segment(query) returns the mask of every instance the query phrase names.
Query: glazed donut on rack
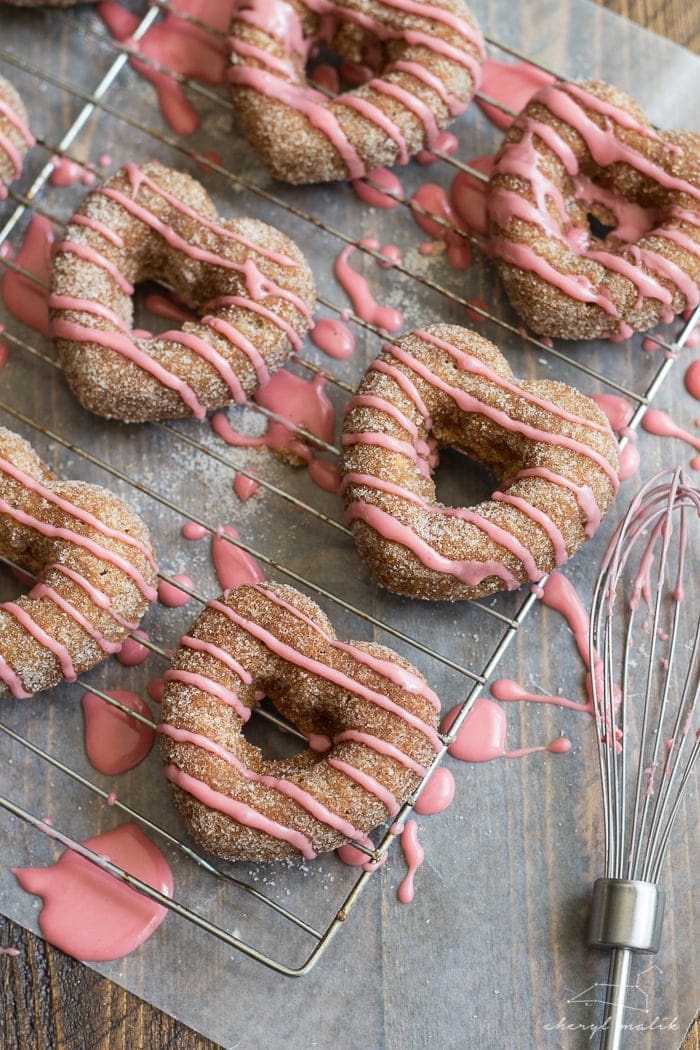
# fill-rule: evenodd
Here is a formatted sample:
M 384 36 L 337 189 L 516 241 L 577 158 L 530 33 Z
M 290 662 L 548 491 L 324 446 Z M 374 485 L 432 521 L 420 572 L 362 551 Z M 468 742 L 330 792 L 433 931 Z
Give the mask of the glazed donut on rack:
M 298 857 L 309 858 L 353 840 L 372 849 L 368 832 L 393 817 L 417 788 L 441 745 L 437 732 L 439 701 L 422 676 L 403 658 L 384 646 L 366 642 L 341 643 L 321 608 L 297 590 L 285 585 L 265 583 L 237 588 L 209 603 L 181 642 L 165 679 L 159 742 L 176 803 L 193 837 L 212 853 L 231 860 L 267 861 Z M 310 747 L 290 758 L 269 760 L 241 732 L 262 694 L 267 696 L 309 741 Z
M 35 141 L 28 127 L 28 117 L 22 100 L 18 92 L 8 80 L 0 76 L 0 201 L 7 197 L 8 186 L 19 177 L 26 152 L 33 146 Z
M 471 599 L 538 580 L 572 555 L 596 529 L 618 486 L 617 446 L 605 416 L 596 404 L 573 388 L 556 381 L 516 381 L 504 357 L 492 343 L 471 331 L 455 325 L 435 325 L 411 332 L 395 344 L 387 344 L 368 369 L 348 407 L 342 435 L 341 485 L 348 523 L 360 553 L 381 585 L 404 596 L 437 600 Z M 440 446 L 459 449 L 494 473 L 500 486 L 489 499 L 471 508 L 448 508 L 438 502 L 432 473 Z
M 83 406 L 98 415 L 134 422 L 191 416 L 202 418 L 208 410 L 244 401 L 300 347 L 311 321 L 315 298 L 313 277 L 300 250 L 287 236 L 261 221 L 247 218 L 220 220 L 205 189 L 190 176 L 153 162 L 141 166 L 129 163 L 88 195 L 68 225 L 53 262 L 49 303 L 54 340 L 69 385 Z M 156 335 L 132 330 L 134 284 L 150 279 L 164 282 L 200 319 Z
M 635 102 L 619 90 L 603 82 L 564 83 L 550 85 L 535 94 L 508 131 L 495 159 L 487 197 L 490 240 L 488 247 L 511 303 L 534 333 L 568 339 L 625 338 L 692 310 L 700 300 L 700 135 L 682 131 L 660 131 L 650 125 Z
M 147 527 L 125 502 L 101 486 L 78 481 L 58 481 L 27 442 L 16 433 L 0 427 L 0 555 L 37 578 L 29 593 L 0 605 L 0 696 L 26 697 L 77 676 L 120 649 L 129 632 L 135 629 L 149 604 L 156 599 L 156 566 Z
M 463 0 L 253 0 L 236 0 L 233 7 L 230 38 L 232 65 L 229 72 L 234 110 L 240 127 L 273 176 L 296 185 L 358 178 L 380 167 L 404 163 L 423 148 L 439 148 L 441 131 L 465 109 L 479 85 L 484 51 L 480 30 Z M 368 81 L 331 99 L 310 85 L 305 76 L 306 61 L 320 43 L 334 50 L 342 59 L 368 74 Z

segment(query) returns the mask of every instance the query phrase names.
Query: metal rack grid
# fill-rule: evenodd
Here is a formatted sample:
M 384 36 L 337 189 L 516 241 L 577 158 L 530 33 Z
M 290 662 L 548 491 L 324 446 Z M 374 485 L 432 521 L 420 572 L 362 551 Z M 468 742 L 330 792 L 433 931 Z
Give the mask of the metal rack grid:
M 108 117 L 149 148 L 164 149 L 188 165 L 202 161 L 201 153 L 173 134 L 108 100 L 128 68 L 130 52 L 83 15 L 64 15 L 74 19 L 81 36 L 105 56 L 109 64 L 94 88 L 85 90 L 1 47 L 0 59 L 10 77 L 14 71 L 43 87 L 49 87 L 80 108 L 61 137 L 39 136 L 36 152 L 46 157 L 24 192 L 16 186 L 9 191 L 14 208 L 0 231 L 0 247 L 16 235 L 19 243 L 28 215 L 41 215 L 59 226 L 73 213 L 52 200 L 46 203 L 53 166 L 50 158 L 58 156 L 85 163 L 79 152 L 81 134 L 97 116 Z M 5 796 L 0 796 L 1 809 L 82 855 L 219 940 L 283 974 L 295 977 L 309 972 L 339 930 L 373 873 L 364 871 L 333 906 L 327 923 L 311 922 L 254 885 L 237 873 L 198 854 L 180 835 L 119 798 L 114 804 L 115 811 L 138 822 L 194 864 L 203 878 L 234 887 L 312 942 L 302 951 L 302 962 L 285 963 L 264 946 L 252 944 L 186 903 L 169 899 L 83 847 L 78 840 Z M 503 597 L 497 602 L 472 603 L 472 614 L 490 623 L 486 633 L 492 638 L 486 659 L 460 662 L 434 648 L 400 624 L 371 612 L 372 598 L 365 589 L 366 603 L 353 601 L 301 573 L 291 560 L 286 564 L 264 550 L 227 535 L 226 539 L 257 559 L 270 572 L 310 592 L 330 608 L 380 634 L 460 680 L 461 710 L 427 777 L 444 757 L 447 746 L 535 602 L 534 594 Z M 471 302 L 470 297 L 410 265 L 400 264 L 395 271 L 430 295 L 444 309 L 470 309 L 502 333 L 529 346 L 549 368 L 553 362 L 588 380 L 629 398 L 636 407 L 629 429 L 634 429 L 665 378 L 697 317 L 653 337 L 665 353 L 659 366 L 643 377 L 639 391 L 587 363 L 568 350 L 552 347 L 522 331 L 503 306 L 493 311 Z M 81 469 L 107 478 L 107 484 L 123 484 L 152 508 L 181 520 L 195 520 L 214 535 L 219 524 L 196 513 L 92 451 L 67 433 L 44 425 L 35 413 L 24 411 L 0 397 L 0 409 L 11 427 L 17 425 L 61 451 L 58 460 L 68 454 L 78 458 Z M 306 229 L 311 245 L 323 238 L 327 252 L 348 245 L 358 247 L 368 260 L 382 258 L 370 248 L 357 245 L 357 238 L 317 211 L 310 210 L 295 191 L 266 185 L 208 157 L 207 165 L 255 211 L 261 206 Z M 315 501 L 297 493 L 291 471 L 280 482 L 240 463 L 197 431 L 198 424 L 176 425 L 165 423 L 154 426 L 162 447 L 184 448 L 206 458 L 210 468 L 231 475 L 234 471 L 259 482 L 264 491 L 294 511 L 347 538 L 349 532 L 334 515 L 315 505 Z M 28 760 L 37 759 L 38 768 L 58 773 L 105 803 L 111 791 L 50 751 L 4 723 L 0 729 Z M 52 382 L 60 367 L 42 343 L 9 321 L 2 338 Z M 386 335 L 353 314 L 329 295 L 319 295 L 319 305 L 333 315 L 345 318 L 362 337 L 386 341 Z M 158 67 L 185 86 L 190 95 L 229 116 L 230 104 L 225 94 Z M 295 361 L 307 373 L 322 375 L 341 400 L 353 390 L 353 382 L 303 355 Z M 163 11 L 173 11 L 167 0 L 156 0 L 146 11 L 131 39 L 138 41 Z M 394 830 L 384 830 L 370 859 L 379 862 L 395 839 Z M 481 173 L 451 156 L 438 156 L 443 170 L 461 169 L 480 179 Z M 523 53 L 487 37 L 492 54 L 525 60 Z M 91 681 L 79 680 L 71 689 L 89 689 L 113 705 L 121 706 Z M 31 282 L 37 279 L 9 257 L 2 264 Z M 156 659 L 167 660 L 166 646 L 151 641 L 147 643 Z M 398 204 L 405 210 L 423 212 L 407 195 Z M 197 589 L 186 591 L 196 603 L 204 603 L 208 597 Z M 400 810 L 398 823 L 409 816 L 415 797 Z M 300 428 L 299 436 L 319 448 L 319 441 Z M 246 410 L 265 416 L 267 411 L 253 404 Z M 325 453 L 337 455 L 336 447 L 323 446 Z M 172 582 L 171 574 L 161 573 L 162 579 Z M 480 238 L 471 237 L 478 252 Z

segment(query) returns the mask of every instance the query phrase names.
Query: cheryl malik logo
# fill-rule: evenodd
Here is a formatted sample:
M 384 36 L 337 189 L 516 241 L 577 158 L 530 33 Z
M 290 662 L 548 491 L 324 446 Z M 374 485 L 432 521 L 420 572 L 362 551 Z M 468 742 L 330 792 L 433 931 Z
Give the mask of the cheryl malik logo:
M 621 990 L 626 994 L 625 1011 L 630 1011 L 622 1026 L 624 1031 L 642 1033 L 669 1031 L 678 1032 L 680 1028 L 677 1017 L 652 1015 L 649 1007 L 650 997 L 643 985 L 649 981 L 650 976 L 663 972 L 654 963 L 638 974 L 635 981 L 621 989 L 606 982 L 595 982 L 566 999 L 567 1004 L 587 1007 L 608 1005 L 614 1000 Z M 603 1023 L 574 1021 L 563 1015 L 557 1021 L 544 1023 L 543 1030 L 553 1032 L 587 1032 L 591 1041 L 609 1028 L 611 1022 L 609 1018 Z

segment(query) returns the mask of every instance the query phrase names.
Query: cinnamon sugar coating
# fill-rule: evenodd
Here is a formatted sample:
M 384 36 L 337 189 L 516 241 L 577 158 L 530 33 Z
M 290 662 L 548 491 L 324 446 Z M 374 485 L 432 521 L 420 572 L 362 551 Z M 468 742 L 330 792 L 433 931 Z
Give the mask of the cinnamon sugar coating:
M 341 485 L 348 523 L 361 556 L 367 561 L 379 585 L 407 597 L 449 601 L 475 598 L 540 578 L 573 554 L 596 529 L 617 488 L 617 446 L 606 418 L 596 404 L 573 388 L 556 381 L 517 381 L 506 360 L 492 343 L 468 329 L 451 325 L 435 325 L 411 332 L 395 344 L 387 344 L 368 369 L 346 414 L 342 438 Z M 447 508 L 438 502 L 432 473 L 440 447 L 459 448 L 492 472 L 501 484 L 491 498 L 471 508 Z
M 479 85 L 484 46 L 476 21 L 463 0 L 342 0 L 237 0 L 232 11 L 230 83 L 237 124 L 274 177 L 296 185 L 357 178 L 378 168 L 406 162 L 415 153 L 436 143 L 439 133 L 465 108 Z M 305 71 L 306 59 L 321 42 L 347 62 L 367 73 L 368 81 L 331 99 L 307 82 Z
M 28 149 L 35 142 L 28 129 L 28 118 L 24 104 L 17 90 L 8 80 L 0 76 L 0 201 L 7 196 L 7 187 L 19 176 L 24 158 Z
M 54 339 L 68 383 L 82 405 L 98 415 L 134 422 L 191 416 L 202 418 L 208 410 L 243 401 L 298 349 L 310 325 L 315 299 L 314 279 L 302 254 L 290 238 L 263 222 L 247 218 L 220 220 L 204 188 L 188 175 L 153 162 L 142 166 L 128 164 L 89 194 L 67 226 L 53 265 L 49 305 Z M 149 279 L 164 282 L 200 319 L 155 336 L 131 331 L 133 285 Z
M 156 596 L 156 569 L 147 527 L 126 503 L 103 487 L 79 481 L 65 481 L 55 478 L 28 443 L 17 434 L 0 427 L 0 553 L 37 578 L 27 594 L 0 605 L 0 696 L 27 696 L 76 677 L 118 650 Z
M 601 81 L 554 84 L 536 93 L 510 128 L 496 156 L 488 191 L 489 249 L 512 305 L 526 324 L 537 334 L 569 339 L 626 338 L 694 308 L 700 300 L 700 135 L 685 131 L 660 131 L 649 124 L 639 106 L 623 92 Z
M 387 820 L 417 787 L 439 744 L 436 734 L 439 702 L 418 672 L 394 651 L 370 642 L 339 643 L 325 614 L 316 604 L 292 587 L 267 583 L 236 588 L 205 608 L 181 643 L 166 674 L 159 741 L 175 800 L 192 836 L 209 851 L 227 859 L 262 861 L 314 856 L 353 839 L 371 845 L 366 833 Z M 308 749 L 288 759 L 270 760 L 242 735 L 242 725 L 262 693 L 273 700 L 279 711 L 314 742 L 325 739 L 326 751 Z

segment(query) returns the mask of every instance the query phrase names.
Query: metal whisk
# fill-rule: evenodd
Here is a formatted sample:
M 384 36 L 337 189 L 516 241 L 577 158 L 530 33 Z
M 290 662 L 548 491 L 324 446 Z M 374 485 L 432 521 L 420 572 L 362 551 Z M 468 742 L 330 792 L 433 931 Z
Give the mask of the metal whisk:
M 590 945 L 611 950 L 605 1011 L 601 1029 L 601 1050 L 619 1049 L 633 953 L 655 953 L 659 949 L 665 894 L 658 881 L 675 818 L 700 749 L 696 707 L 700 685 L 700 615 L 685 599 L 685 583 L 698 576 L 698 551 L 692 552 L 693 529 L 700 521 L 700 494 L 681 469 L 651 478 L 634 497 L 608 548 L 594 592 L 589 633 L 592 687 L 605 818 L 606 872 L 594 885 L 589 934 Z

